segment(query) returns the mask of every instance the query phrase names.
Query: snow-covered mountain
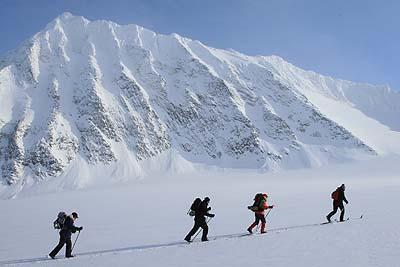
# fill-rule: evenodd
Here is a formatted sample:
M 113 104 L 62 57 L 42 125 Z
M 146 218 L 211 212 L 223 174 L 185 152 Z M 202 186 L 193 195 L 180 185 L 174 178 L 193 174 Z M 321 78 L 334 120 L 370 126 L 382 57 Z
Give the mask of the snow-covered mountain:
M 400 94 L 385 87 L 343 81 L 299 69 L 278 57 L 248 56 L 232 51 L 210 48 L 201 43 L 176 35 L 161 35 L 135 25 L 122 26 L 108 21 L 91 21 L 66 13 L 56 19 L 16 50 L 3 57 L 0 62 L 0 160 L 2 183 L 20 188 L 29 183 L 59 177 L 65 185 L 80 186 L 96 179 L 125 179 L 143 176 L 151 172 L 180 171 L 197 166 L 270 170 L 319 166 L 330 163 L 342 162 L 366 156 L 400 151 Z

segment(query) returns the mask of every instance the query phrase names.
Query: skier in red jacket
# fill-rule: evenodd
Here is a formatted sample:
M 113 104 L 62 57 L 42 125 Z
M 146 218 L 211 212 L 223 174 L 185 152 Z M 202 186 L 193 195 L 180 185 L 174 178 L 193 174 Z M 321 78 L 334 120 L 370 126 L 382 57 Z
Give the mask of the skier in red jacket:
M 254 200 L 254 204 L 252 206 L 248 206 L 248 210 L 249 209 L 255 213 L 255 219 L 254 223 L 249 226 L 247 230 L 251 235 L 253 233 L 252 229 L 258 225 L 261 220 L 261 233 L 266 233 L 265 226 L 266 226 L 265 211 L 267 209 L 271 209 L 275 206 L 274 205 L 268 206 L 267 201 L 268 195 L 264 193 L 260 193 L 255 196 Z

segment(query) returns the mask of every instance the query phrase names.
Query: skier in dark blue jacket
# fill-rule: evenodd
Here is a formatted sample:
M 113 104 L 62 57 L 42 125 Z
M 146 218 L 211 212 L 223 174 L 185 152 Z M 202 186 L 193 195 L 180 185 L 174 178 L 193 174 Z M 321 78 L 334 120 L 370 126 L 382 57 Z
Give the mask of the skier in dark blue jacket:
M 82 227 L 76 227 L 74 224 L 75 220 L 78 219 L 78 215 L 75 211 L 69 216 L 67 216 L 65 220 L 62 228 L 59 233 L 60 237 L 59 243 L 58 244 L 49 255 L 53 260 L 57 254 L 62 248 L 66 243 L 66 257 L 68 258 L 73 257 L 72 252 L 72 243 L 71 239 L 72 233 L 75 233 L 76 231 L 80 231 L 84 228 Z

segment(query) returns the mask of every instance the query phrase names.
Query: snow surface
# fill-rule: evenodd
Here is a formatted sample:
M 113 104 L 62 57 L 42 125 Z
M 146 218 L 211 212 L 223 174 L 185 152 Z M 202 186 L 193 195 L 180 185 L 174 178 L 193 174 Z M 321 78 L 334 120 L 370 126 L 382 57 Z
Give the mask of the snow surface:
M 329 267 L 344 266 L 354 267 L 375 266 L 383 267 L 398 266 L 400 243 L 398 193 L 400 189 L 398 156 L 388 156 L 350 164 L 332 165 L 321 168 L 261 174 L 247 171 L 235 172 L 209 171 L 190 176 L 170 177 L 164 175 L 113 186 L 37 195 L 22 194 L 16 199 L 0 201 L 0 211 L 2 215 L 0 257 L 0 265 L 9 266 L 214 266 L 325 266 Z M 84 226 L 75 249 L 76 258 L 67 260 L 41 261 L 37 259 L 46 255 L 58 242 L 58 232 L 52 229 L 52 222 L 59 210 L 76 211 L 81 215 L 76 224 Z M 186 244 L 182 240 L 193 224 L 192 219 L 185 213 L 196 196 L 211 198 L 211 207 L 216 216 L 210 223 L 210 238 L 217 237 L 213 242 Z M 267 218 L 269 234 L 238 238 L 234 237 L 244 232 L 253 219 L 253 214 L 245 208 L 252 203 L 253 195 L 258 192 L 268 192 L 270 204 L 276 205 Z M 346 195 L 350 203 L 346 207 L 346 216 L 357 217 L 363 214 L 363 219 L 344 223 L 319 226 L 305 226 L 325 221 L 325 216 L 331 209 L 330 194 L 341 182 L 347 185 Z M 64 249 L 58 256 L 63 257 Z

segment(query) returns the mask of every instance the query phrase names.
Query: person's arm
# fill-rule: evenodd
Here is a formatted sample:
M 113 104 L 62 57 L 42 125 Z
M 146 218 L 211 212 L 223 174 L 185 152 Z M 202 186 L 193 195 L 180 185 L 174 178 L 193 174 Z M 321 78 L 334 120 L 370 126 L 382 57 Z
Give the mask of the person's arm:
M 272 209 L 274 206 L 275 205 L 268 206 L 267 202 L 264 202 L 263 207 L 264 210 L 268 209 Z
M 207 207 L 206 206 L 204 215 L 208 217 L 212 217 L 211 218 L 215 216 L 214 214 L 209 213 L 209 212 L 211 209 L 211 207 Z
M 70 230 L 71 232 L 76 233 L 74 232 L 79 231 L 83 229 L 83 227 L 76 227 L 74 224 L 73 220 L 71 219 L 67 220 L 66 221 L 66 228 Z
M 348 204 L 348 201 L 345 196 L 344 191 L 343 194 L 343 199 L 346 204 Z
M 74 225 L 73 225 L 75 233 L 76 231 L 80 231 L 84 228 L 81 226 L 82 227 L 77 227 Z

